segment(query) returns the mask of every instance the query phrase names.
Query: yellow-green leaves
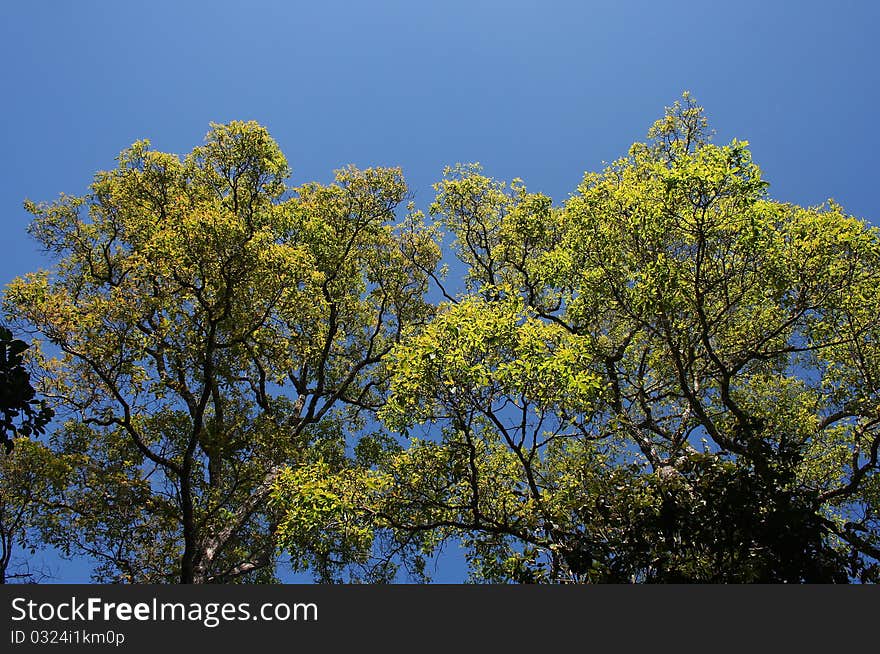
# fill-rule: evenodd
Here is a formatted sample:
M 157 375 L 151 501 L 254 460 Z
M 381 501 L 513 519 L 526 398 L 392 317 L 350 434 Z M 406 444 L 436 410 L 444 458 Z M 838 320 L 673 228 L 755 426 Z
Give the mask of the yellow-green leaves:
M 589 173 L 561 208 L 516 180 L 509 185 L 485 176 L 477 165 L 447 168 L 431 211 L 455 238 L 454 250 L 467 269 L 467 293 L 442 306 L 436 318 L 397 347 L 389 361 L 391 396 L 380 414 L 392 428 L 411 431 L 419 424 L 442 426 L 442 434 L 397 457 L 395 477 L 406 491 L 406 523 L 417 530 L 414 505 L 424 509 L 422 528 L 434 522 L 468 542 L 473 567 L 491 579 L 804 580 L 876 579 L 879 538 L 875 516 L 880 424 L 880 244 L 879 233 L 834 204 L 807 209 L 774 201 L 745 141 L 714 145 L 701 107 L 686 93 L 629 153 L 598 173 Z M 417 477 L 425 494 L 411 487 Z
M 59 516 L 51 507 L 57 501 L 59 491 L 63 488 L 74 472 L 76 461 L 69 457 L 57 457 L 44 444 L 26 437 L 15 438 L 15 447 L 10 451 L 3 451 L 0 455 L 0 530 L 3 536 L 0 540 L 0 583 L 16 582 L 33 583 L 40 581 L 33 565 L 29 565 L 29 556 L 39 542 L 39 531 L 51 531 L 59 521 Z
M 421 575 L 420 558 L 453 536 L 465 544 L 474 577 L 496 581 L 799 581 L 879 580 L 880 240 L 876 231 L 835 204 L 806 208 L 774 201 L 745 140 L 714 145 L 702 110 L 687 93 L 623 157 L 588 175 L 562 205 L 514 180 L 510 184 L 488 177 L 477 164 L 447 168 L 426 214 L 411 204 L 397 216 L 408 190 L 399 168 L 341 168 L 331 184 L 287 185 L 288 163 L 263 126 L 240 122 L 213 126 L 204 143 L 185 157 L 155 151 L 143 140 L 121 154 L 116 169 L 98 174 L 87 196 L 27 206 L 35 218 L 30 232 L 58 259 L 51 271 L 22 276 L 7 287 L 3 307 L 20 326 L 38 332 L 61 351 L 56 361 L 34 351 L 43 389 L 65 402 L 75 420 L 64 429 L 58 448 L 88 465 L 69 490 L 76 503 L 65 545 L 118 552 L 132 579 L 168 580 L 174 567 L 185 581 L 266 580 L 279 546 L 325 581 L 342 579 L 353 565 L 364 580 L 390 579 L 401 558 Z M 443 284 L 443 231 L 464 268 L 464 292 L 432 307 L 424 298 L 430 283 Z M 138 501 L 138 509 L 101 511 L 93 492 L 98 485 Z M 398 434 L 421 436 L 403 448 Z M 352 449 L 359 429 L 373 432 Z
M 367 470 L 352 468 L 334 470 L 323 460 L 296 468 L 287 468 L 276 479 L 272 491 L 273 504 L 282 517 L 277 528 L 279 546 L 290 553 L 294 569 L 301 570 L 312 568 L 318 572 L 332 560 L 336 566 L 354 563 L 365 563 L 370 557 L 376 526 L 374 515 L 378 492 L 385 486 L 385 476 Z
M 491 302 L 475 297 L 446 307 L 429 325 L 395 350 L 387 365 L 392 376 L 391 395 L 381 414 L 390 424 L 405 428 L 417 422 L 431 420 L 472 403 L 488 406 L 506 397 L 518 397 L 540 409 L 557 408 L 573 412 L 587 411 L 598 394 L 601 385 L 598 375 L 588 368 L 592 358 L 582 348 L 580 340 L 558 325 L 537 320 L 518 300 Z
M 266 498 L 276 471 L 340 447 L 380 404 L 387 382 L 379 364 L 408 328 L 423 323 L 433 310 L 422 298 L 440 253 L 429 231 L 397 224 L 396 210 L 408 191 L 400 169 L 347 167 L 337 172 L 334 183 L 288 187 L 288 162 L 265 128 L 255 122 L 213 123 L 204 143 L 185 156 L 156 152 L 145 139 L 122 152 L 114 169 L 98 173 L 86 196 L 63 197 L 53 204 L 26 204 L 35 217 L 30 232 L 58 258 L 50 272 L 26 275 L 11 283 L 4 296 L 4 310 L 24 330 L 41 333 L 61 356 L 37 376 L 45 389 L 64 404 L 75 422 L 67 428 L 92 440 L 80 453 L 98 469 L 117 470 L 121 476 L 100 483 L 138 489 L 142 509 L 112 515 L 92 498 L 91 478 L 77 479 L 70 491 L 78 506 L 69 515 L 69 546 L 119 552 L 115 559 L 135 579 L 202 581 L 271 579 L 276 550 Z M 163 543 L 152 544 L 138 537 L 152 530 L 162 533 Z M 121 464 L 114 453 L 119 440 L 131 448 Z M 73 448 L 73 441 L 58 441 L 60 450 Z
M 559 254 L 553 250 L 557 244 L 562 216 L 552 207 L 550 198 L 540 194 L 529 193 L 521 180 L 516 179 L 509 185 L 484 176 L 478 164 L 461 165 L 445 168 L 443 180 L 435 185 L 437 195 L 430 212 L 455 238 L 453 247 L 459 259 L 468 266 L 467 281 L 469 290 L 493 293 L 492 287 L 504 285 L 520 288 L 526 284 L 541 284 L 561 262 L 555 260 Z

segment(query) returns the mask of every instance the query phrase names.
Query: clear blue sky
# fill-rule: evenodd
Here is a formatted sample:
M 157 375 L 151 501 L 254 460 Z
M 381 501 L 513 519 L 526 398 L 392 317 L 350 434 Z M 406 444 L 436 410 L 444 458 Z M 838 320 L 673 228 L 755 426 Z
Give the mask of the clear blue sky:
M 876 192 L 880 138 L 876 125 L 880 95 L 880 3 L 753 0 L 725 2 L 450 0 L 435 2 L 373 0 L 369 2 L 251 0 L 118 2 L 6 2 L 0 27 L 2 146 L 0 192 L 3 232 L 0 242 L 0 284 L 46 264 L 26 234 L 22 199 L 52 200 L 61 192 L 81 194 L 97 170 L 113 167 L 115 154 L 137 139 L 150 138 L 156 148 L 182 154 L 201 142 L 209 123 L 251 118 L 268 126 L 295 170 L 293 182 L 329 181 L 333 170 L 345 164 L 402 166 L 418 204 L 425 208 L 444 165 L 479 160 L 491 176 L 523 178 L 529 187 L 563 201 L 584 174 L 621 155 L 685 89 L 706 107 L 718 140 L 748 139 L 777 199 L 811 206 L 833 196 L 849 212 L 880 225 L 880 195 Z M 86 581 L 88 571 L 82 563 L 59 567 L 62 581 Z M 462 570 L 455 565 L 439 578 L 453 582 Z

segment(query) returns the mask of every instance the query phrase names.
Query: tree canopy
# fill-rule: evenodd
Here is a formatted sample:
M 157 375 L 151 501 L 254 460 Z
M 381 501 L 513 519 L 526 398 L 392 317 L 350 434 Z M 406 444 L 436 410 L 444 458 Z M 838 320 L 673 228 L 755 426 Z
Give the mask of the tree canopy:
M 7 287 L 3 306 L 15 326 L 47 341 L 31 354 L 41 388 L 65 420 L 52 434 L 51 447 L 74 471 L 55 499 L 61 518 L 41 527 L 44 540 L 98 559 L 97 578 L 144 582 L 273 581 L 279 552 L 321 580 L 393 581 L 401 568 L 423 580 L 425 560 L 451 539 L 464 543 L 473 580 L 496 582 L 876 582 L 880 576 L 878 451 L 880 432 L 880 232 L 832 201 L 815 208 L 774 201 L 745 141 L 714 145 L 703 110 L 686 93 L 625 156 L 584 180 L 561 206 L 515 179 L 510 184 L 491 178 L 476 164 L 447 168 L 427 215 L 404 205 L 407 190 L 400 169 L 342 169 L 333 183 L 289 187 L 287 162 L 264 128 L 251 122 L 212 126 L 204 144 L 182 158 L 137 143 L 120 155 L 117 168 L 97 175 L 88 195 L 26 206 L 35 217 L 30 231 L 57 260 L 51 271 L 25 275 Z M 446 289 L 444 232 L 464 274 L 462 292 Z
M 431 309 L 422 299 L 427 281 L 412 261 L 428 267 L 440 249 L 404 228 L 394 229 L 395 209 L 407 194 L 399 169 L 341 169 L 331 185 L 312 183 L 289 189 L 287 161 L 264 128 L 254 123 L 214 124 L 204 143 L 184 158 L 152 150 L 145 140 L 120 153 L 116 169 L 98 173 L 88 195 L 26 206 L 35 218 L 29 230 L 57 260 L 52 270 L 29 274 L 8 285 L 5 308 L 23 328 L 39 331 L 58 351 L 57 356 L 38 354 L 44 391 L 55 399 L 65 420 L 52 436 L 54 449 L 79 461 L 74 479 L 58 498 L 67 518 L 48 534 L 49 540 L 69 552 L 85 552 L 98 559 L 97 579 L 142 582 L 194 582 L 265 581 L 274 578 L 278 515 L 265 500 L 281 470 L 319 459 L 335 469 L 345 465 L 345 436 L 357 431 L 361 413 L 377 408 L 386 381 L 376 366 L 408 325 L 423 321 Z

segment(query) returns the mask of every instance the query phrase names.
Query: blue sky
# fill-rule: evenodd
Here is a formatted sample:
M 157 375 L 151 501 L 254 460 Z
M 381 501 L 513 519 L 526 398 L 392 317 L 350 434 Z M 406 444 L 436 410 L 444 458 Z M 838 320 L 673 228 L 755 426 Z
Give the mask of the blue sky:
M 347 164 L 401 166 L 419 205 L 426 209 L 444 165 L 478 160 L 496 178 L 522 177 L 529 187 L 563 202 L 585 172 L 621 156 L 686 89 L 706 108 L 718 140 L 747 139 L 776 199 L 811 206 L 833 196 L 849 212 L 880 225 L 880 194 L 875 192 L 880 135 L 875 125 L 880 91 L 880 45 L 876 37 L 880 2 L 746 1 L 735 2 L 557 1 L 298 1 L 79 2 L 6 3 L 0 25 L 2 157 L 0 161 L 1 284 L 47 263 L 26 234 L 22 199 L 51 200 L 62 192 L 82 194 L 96 170 L 113 167 L 116 154 L 135 140 L 148 137 L 159 150 L 183 153 L 200 143 L 211 122 L 254 119 L 266 125 L 287 156 L 294 172 L 293 183 L 330 180 L 333 170 Z M 88 568 L 80 563 L 59 567 L 62 581 L 86 581 Z M 461 571 L 455 563 L 438 578 L 452 582 Z

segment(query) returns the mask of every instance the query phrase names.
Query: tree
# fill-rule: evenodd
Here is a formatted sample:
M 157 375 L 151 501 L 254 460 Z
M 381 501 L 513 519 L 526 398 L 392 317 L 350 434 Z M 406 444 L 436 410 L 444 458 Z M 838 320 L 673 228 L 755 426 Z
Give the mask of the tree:
M 448 169 L 431 212 L 456 238 L 456 253 L 467 269 L 467 293 L 442 305 L 435 319 L 396 347 L 386 366 L 392 376 L 390 399 L 380 412 L 389 427 L 411 435 L 421 424 L 429 433 L 383 463 L 384 483 L 365 500 L 385 527 L 419 537 L 426 551 L 453 536 L 465 541 L 475 578 L 494 581 L 801 582 L 878 581 L 880 556 L 878 456 L 880 427 L 880 233 L 832 202 L 811 209 L 774 201 L 745 141 L 713 145 L 702 109 L 686 93 L 649 132 L 649 138 L 600 173 L 589 173 L 562 208 L 516 181 L 508 187 L 469 165 Z
M 7 583 L 11 580 L 20 581 L 38 581 L 48 574 L 45 570 L 33 566 L 27 555 L 33 555 L 41 543 L 43 532 L 54 528 L 53 524 L 57 516 L 54 505 L 54 499 L 72 471 L 70 463 L 36 440 L 18 438 L 14 450 L 0 460 L 0 583 Z
M 55 508 L 63 516 L 46 530 L 48 540 L 69 553 L 84 552 L 98 560 L 98 580 L 192 583 L 273 580 L 277 549 L 275 530 L 282 516 L 267 500 L 282 471 L 318 463 L 331 472 L 351 467 L 345 450 L 368 414 L 380 406 L 387 381 L 377 366 L 408 325 L 423 322 L 432 310 L 423 300 L 427 280 L 419 267 L 431 268 L 439 253 L 437 245 L 406 226 L 392 227 L 407 190 L 400 169 L 341 169 L 331 185 L 312 183 L 289 189 L 287 161 L 265 129 L 253 122 L 212 125 L 204 144 L 183 158 L 154 150 L 142 140 L 120 154 L 116 169 L 98 173 L 86 196 L 63 196 L 54 203 L 25 203 L 34 218 L 29 231 L 57 259 L 51 271 L 27 274 L 8 285 L 3 306 L 16 325 L 40 335 L 60 353 L 38 350 L 39 385 L 62 409 L 67 422 L 51 436 L 54 450 L 76 464 Z
M 44 400 L 38 400 L 25 364 L 24 356 L 30 345 L 16 338 L 7 327 L 0 326 L 0 411 L 2 422 L 0 429 L 5 456 L 0 459 L 0 584 L 10 579 L 30 579 L 33 574 L 22 561 L 20 567 L 15 563 L 14 554 L 16 547 L 29 548 L 36 542 L 35 527 L 40 522 L 41 502 L 47 499 L 51 481 L 57 478 L 52 469 L 44 465 L 43 447 L 27 438 L 43 435 L 54 413 Z
M 26 342 L 13 338 L 12 332 L 6 327 L 0 325 L 0 415 L 0 438 L 7 455 L 13 450 L 15 436 L 26 437 L 45 433 L 45 428 L 55 413 L 44 401 L 36 399 L 36 393 L 30 382 L 30 376 L 24 364 L 24 354 L 29 347 Z
M 29 231 L 56 258 L 52 270 L 26 275 L 7 286 L 2 304 L 14 327 L 36 337 L 30 354 L 36 391 L 54 402 L 63 421 L 45 446 L 31 442 L 5 464 L 1 505 L 1 535 L 34 533 L 66 552 L 93 556 L 99 581 L 214 583 L 273 581 L 279 551 L 323 581 L 394 579 L 400 565 L 424 577 L 424 558 L 453 537 L 464 542 L 476 580 L 527 582 L 832 582 L 880 580 L 880 477 L 880 233 L 833 202 L 809 208 L 773 201 L 745 141 L 713 145 L 703 111 L 685 94 L 622 159 L 585 179 L 562 207 L 516 180 L 508 186 L 467 165 L 446 170 L 428 221 L 412 208 L 397 220 L 407 190 L 399 168 L 342 169 L 332 183 L 288 187 L 288 163 L 265 129 L 254 123 L 213 124 L 204 144 L 183 158 L 155 151 L 143 140 L 120 154 L 116 169 L 98 173 L 87 195 L 25 206 L 35 217 Z M 466 269 L 465 292 L 453 297 L 438 274 L 441 228 L 455 236 L 454 250 Z M 44 427 L 28 378 L 3 428 L 26 434 Z M 18 370 L 24 345 L 4 335 L 6 362 Z M 447 300 L 435 308 L 424 298 L 432 280 Z

